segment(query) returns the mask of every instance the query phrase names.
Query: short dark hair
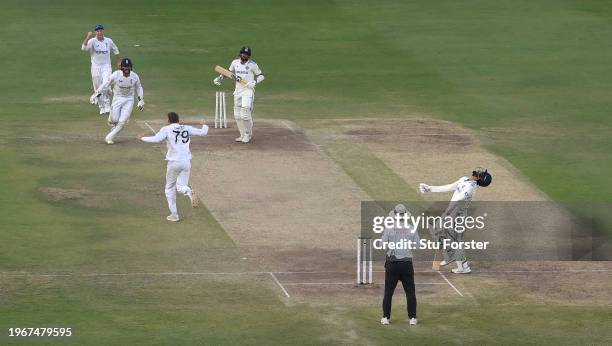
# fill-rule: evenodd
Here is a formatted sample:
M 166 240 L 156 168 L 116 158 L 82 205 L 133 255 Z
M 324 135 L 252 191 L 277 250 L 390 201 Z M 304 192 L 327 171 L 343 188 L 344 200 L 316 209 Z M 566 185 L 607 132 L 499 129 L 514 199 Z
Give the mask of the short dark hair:
M 171 123 L 178 123 L 179 121 L 179 115 L 177 113 L 173 112 L 170 112 L 167 114 L 168 118 L 168 122 Z

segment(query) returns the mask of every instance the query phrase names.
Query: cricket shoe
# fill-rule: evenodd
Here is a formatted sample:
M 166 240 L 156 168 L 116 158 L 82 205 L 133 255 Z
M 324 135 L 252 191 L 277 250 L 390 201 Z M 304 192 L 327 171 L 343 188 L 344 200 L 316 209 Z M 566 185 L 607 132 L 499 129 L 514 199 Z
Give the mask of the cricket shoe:
M 241 137 L 240 135 L 237 139 L 236 137 L 235 140 L 237 142 L 242 142 L 243 136 L 242 134 Z
M 106 111 L 105 112 L 105 108 L 100 108 L 99 114 L 101 115 L 105 115 Z
M 452 273 L 459 274 L 467 274 L 471 273 L 471 269 L 466 261 L 465 263 L 464 261 L 461 269 L 457 268 L 451 269 Z
M 409 324 L 412 325 L 417 325 L 417 319 L 415 318 L 410 318 L 409 320 Z
M 113 145 L 114 143 L 114 141 L 110 140 L 106 140 L 106 143 L 109 145 Z
M 173 222 L 178 222 L 180 220 L 179 216 L 175 214 L 172 214 L 166 217 L 167 220 Z
M 250 142 L 251 138 L 251 136 L 247 134 L 245 134 L 242 139 L 241 142 L 245 144 Z
M 391 321 L 389 321 L 391 320 L 385 317 L 384 316 L 381 320 L 381 324 L 384 325 L 389 325 Z
M 197 208 L 199 205 L 199 200 L 197 195 L 195 191 L 193 190 L 191 190 L 191 194 L 189 196 L 191 203 L 192 208 Z

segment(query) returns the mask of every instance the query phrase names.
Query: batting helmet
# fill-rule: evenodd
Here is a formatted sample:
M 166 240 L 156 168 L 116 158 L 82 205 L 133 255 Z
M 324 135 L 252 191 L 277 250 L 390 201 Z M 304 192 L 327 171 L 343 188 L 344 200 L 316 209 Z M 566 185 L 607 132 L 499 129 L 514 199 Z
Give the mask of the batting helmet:
M 239 54 L 244 54 L 250 57 L 252 54 L 252 50 L 251 48 L 247 46 L 244 46 L 240 49 Z
M 479 186 L 486 187 L 490 185 L 492 181 L 492 175 L 485 169 L 480 167 L 476 167 L 472 173 L 473 176 L 477 177 L 477 185 Z

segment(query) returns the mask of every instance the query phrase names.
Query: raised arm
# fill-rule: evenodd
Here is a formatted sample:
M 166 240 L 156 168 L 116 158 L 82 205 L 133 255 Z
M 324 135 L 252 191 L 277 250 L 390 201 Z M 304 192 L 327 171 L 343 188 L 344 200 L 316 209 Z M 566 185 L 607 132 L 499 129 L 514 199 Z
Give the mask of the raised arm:
M 190 136 L 206 136 L 208 133 L 209 127 L 206 125 L 204 120 L 201 120 L 200 123 L 203 126 L 200 128 L 198 128 L 190 126 L 187 127 Z
M 462 179 L 460 179 L 450 184 L 439 186 L 431 186 L 423 183 L 419 184 L 419 189 L 421 193 L 432 192 L 450 192 L 455 190 Z
M 88 45 L 89 40 L 94 36 L 93 32 L 89 31 L 91 32 L 88 32 L 86 37 L 82 44 L 81 49 L 82 51 L 86 51 L 90 49 L 90 48 Z
M 163 141 L 167 138 L 167 133 L 163 127 L 160 131 L 153 136 L 143 137 L 140 138 L 142 141 L 150 143 L 159 143 Z

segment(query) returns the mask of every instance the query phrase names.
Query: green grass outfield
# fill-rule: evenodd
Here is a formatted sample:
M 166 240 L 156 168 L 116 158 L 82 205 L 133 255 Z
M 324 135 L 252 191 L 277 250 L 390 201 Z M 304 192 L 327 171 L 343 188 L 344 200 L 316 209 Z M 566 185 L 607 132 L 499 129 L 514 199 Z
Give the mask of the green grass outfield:
M 112 149 L 95 140 L 106 130 L 87 101 L 91 87 L 88 56 L 78 49 L 87 31 L 101 21 L 124 55 L 132 58 L 145 86 L 146 113 L 133 112 L 136 119 L 158 119 L 171 109 L 181 114 L 210 114 L 213 107 L 213 65 L 227 65 L 240 46 L 250 44 L 267 78 L 257 92 L 256 111 L 259 116 L 290 119 L 424 116 L 454 121 L 475 130 L 489 148 L 507 159 L 554 200 L 609 202 L 612 191 L 612 99 L 610 92 L 612 49 L 608 43 L 612 33 L 612 5 L 601 1 L 316 1 L 173 1 L 107 1 L 97 5 L 80 1 L 1 1 L 0 6 L 0 60 L 4 62 L 0 82 L 0 155 L 3 193 L 1 197 L 0 271 L 67 272 L 209 270 L 252 270 L 246 265 L 231 260 L 238 250 L 218 224 L 206 211 L 195 213 L 170 234 L 159 216 L 165 213 L 161 154 L 151 146 L 131 144 Z M 413 337 L 428 343 L 481 343 L 493 341 L 560 344 L 609 342 L 610 308 L 560 304 L 534 308 L 531 301 L 507 302 L 503 294 L 464 309 L 469 325 L 466 329 L 460 312 L 437 328 L 425 325 L 415 336 L 396 326 L 385 335 L 377 325 L 378 303 L 370 309 L 348 307 L 338 315 L 346 329 L 325 323 L 329 310 L 308 306 L 285 306 L 268 282 L 244 280 L 195 281 L 96 279 L 36 278 L 2 279 L 0 283 L 0 326 L 70 325 L 78 331 L 77 344 L 129 344 L 145 340 L 160 344 L 209 342 L 214 344 L 257 343 L 397 343 L 398 338 Z M 85 206 L 72 199 L 52 202 L 40 188 L 82 189 L 93 198 Z M 424 304 L 422 318 L 430 321 L 448 313 L 448 307 Z M 125 133 L 134 135 L 139 130 L 133 122 Z M 345 339 L 354 330 L 361 340 Z M 349 158 L 340 161 L 345 165 L 360 164 Z

